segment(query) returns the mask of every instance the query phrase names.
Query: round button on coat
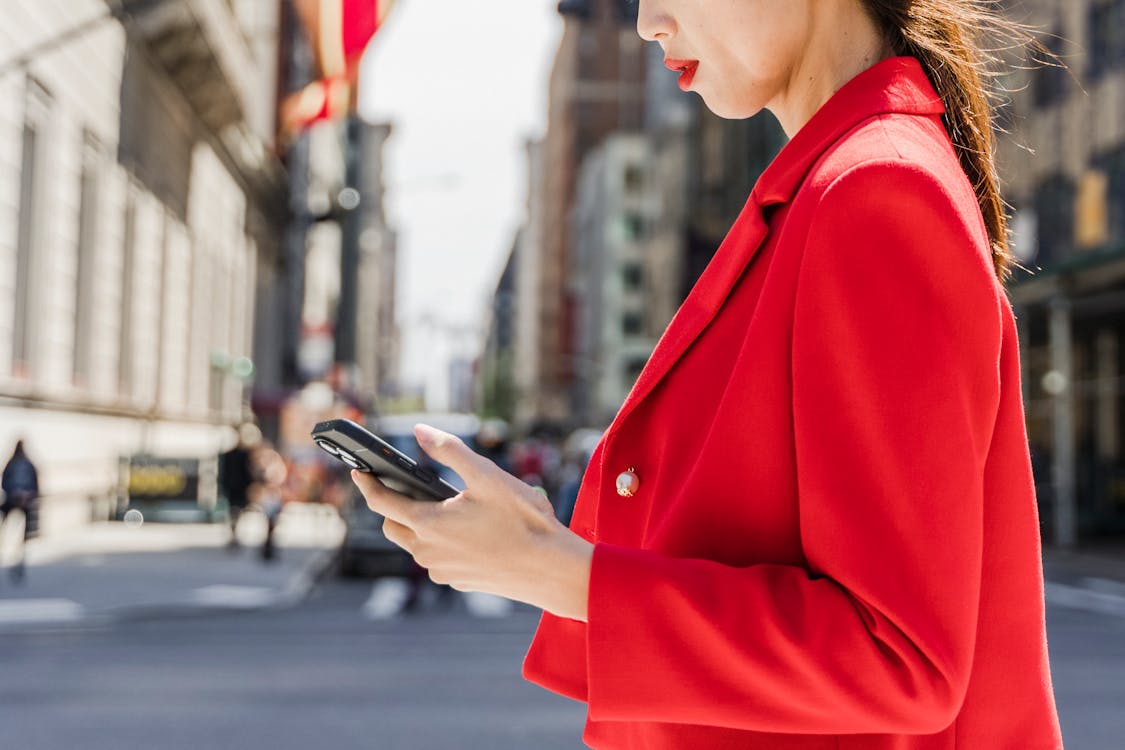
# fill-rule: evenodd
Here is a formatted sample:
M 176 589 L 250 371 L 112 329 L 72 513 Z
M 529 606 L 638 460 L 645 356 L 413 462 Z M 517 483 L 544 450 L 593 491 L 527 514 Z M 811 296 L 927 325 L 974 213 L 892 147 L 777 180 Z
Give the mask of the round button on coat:
M 616 476 L 616 489 L 618 494 L 623 497 L 631 497 L 635 495 L 639 488 L 640 482 L 639 478 L 632 467 Z

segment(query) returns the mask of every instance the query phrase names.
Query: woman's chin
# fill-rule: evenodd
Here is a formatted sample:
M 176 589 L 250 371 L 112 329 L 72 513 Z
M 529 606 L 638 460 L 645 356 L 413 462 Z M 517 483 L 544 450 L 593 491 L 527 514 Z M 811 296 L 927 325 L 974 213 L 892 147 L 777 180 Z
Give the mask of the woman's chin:
M 723 119 L 734 120 L 748 119 L 760 113 L 765 108 L 761 105 L 749 104 L 745 102 L 717 101 L 710 99 L 704 94 L 700 93 L 705 105 L 714 115 Z

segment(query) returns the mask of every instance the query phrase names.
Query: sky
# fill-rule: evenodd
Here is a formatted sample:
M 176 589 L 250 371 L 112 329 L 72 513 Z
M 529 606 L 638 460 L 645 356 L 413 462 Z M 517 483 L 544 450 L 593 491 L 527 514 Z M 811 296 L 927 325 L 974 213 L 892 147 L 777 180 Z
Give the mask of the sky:
M 548 77 L 562 29 L 556 0 L 399 0 L 365 55 L 360 79 L 359 112 L 366 120 L 391 122 L 393 130 L 384 152 L 388 222 L 398 234 L 397 315 L 403 338 L 403 381 L 426 384 L 432 408 L 440 407 L 446 389 L 444 363 L 451 356 L 476 354 L 483 337 L 487 306 L 526 210 L 526 140 L 542 136 L 545 127 Z

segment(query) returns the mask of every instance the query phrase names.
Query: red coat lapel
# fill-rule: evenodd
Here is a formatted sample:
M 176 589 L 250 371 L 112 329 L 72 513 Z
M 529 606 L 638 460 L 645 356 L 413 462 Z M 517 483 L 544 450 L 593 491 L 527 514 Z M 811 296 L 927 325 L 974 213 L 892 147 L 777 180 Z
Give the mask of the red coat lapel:
M 701 276 L 665 331 L 610 428 L 612 430 L 650 393 L 714 318 L 767 236 L 768 228 L 754 194 L 752 194 L 735 223 Z

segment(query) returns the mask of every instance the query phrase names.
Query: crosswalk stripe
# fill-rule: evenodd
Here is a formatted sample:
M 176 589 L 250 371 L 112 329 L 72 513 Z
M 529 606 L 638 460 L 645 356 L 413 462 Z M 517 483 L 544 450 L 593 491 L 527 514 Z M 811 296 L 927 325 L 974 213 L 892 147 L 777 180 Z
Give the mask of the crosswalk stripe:
M 381 579 L 373 585 L 370 595 L 361 608 L 362 613 L 365 619 L 374 620 L 390 619 L 401 612 L 409 596 L 409 584 L 401 579 Z
M 0 625 L 11 624 L 46 624 L 69 623 L 79 621 L 85 616 L 86 612 L 82 605 L 69 599 L 49 598 L 40 599 L 18 599 L 0 600 Z
M 398 578 L 379 579 L 374 583 L 368 597 L 361 607 L 362 616 L 369 620 L 384 620 L 393 618 L 401 614 L 411 595 L 411 585 L 408 581 Z M 461 599 L 469 615 L 476 618 L 503 618 L 513 613 L 514 605 L 512 601 L 498 596 L 476 592 L 459 593 L 454 591 Z M 420 604 L 424 607 L 436 597 L 435 589 L 421 591 Z
M 277 593 L 270 587 L 215 584 L 195 589 L 192 593 L 192 601 L 196 604 L 205 606 L 224 607 L 239 609 L 255 609 L 273 604 L 277 597 Z
M 513 612 L 513 604 L 510 600 L 494 595 L 477 592 L 467 592 L 463 597 L 468 610 L 473 616 L 481 618 L 498 618 L 507 616 Z

